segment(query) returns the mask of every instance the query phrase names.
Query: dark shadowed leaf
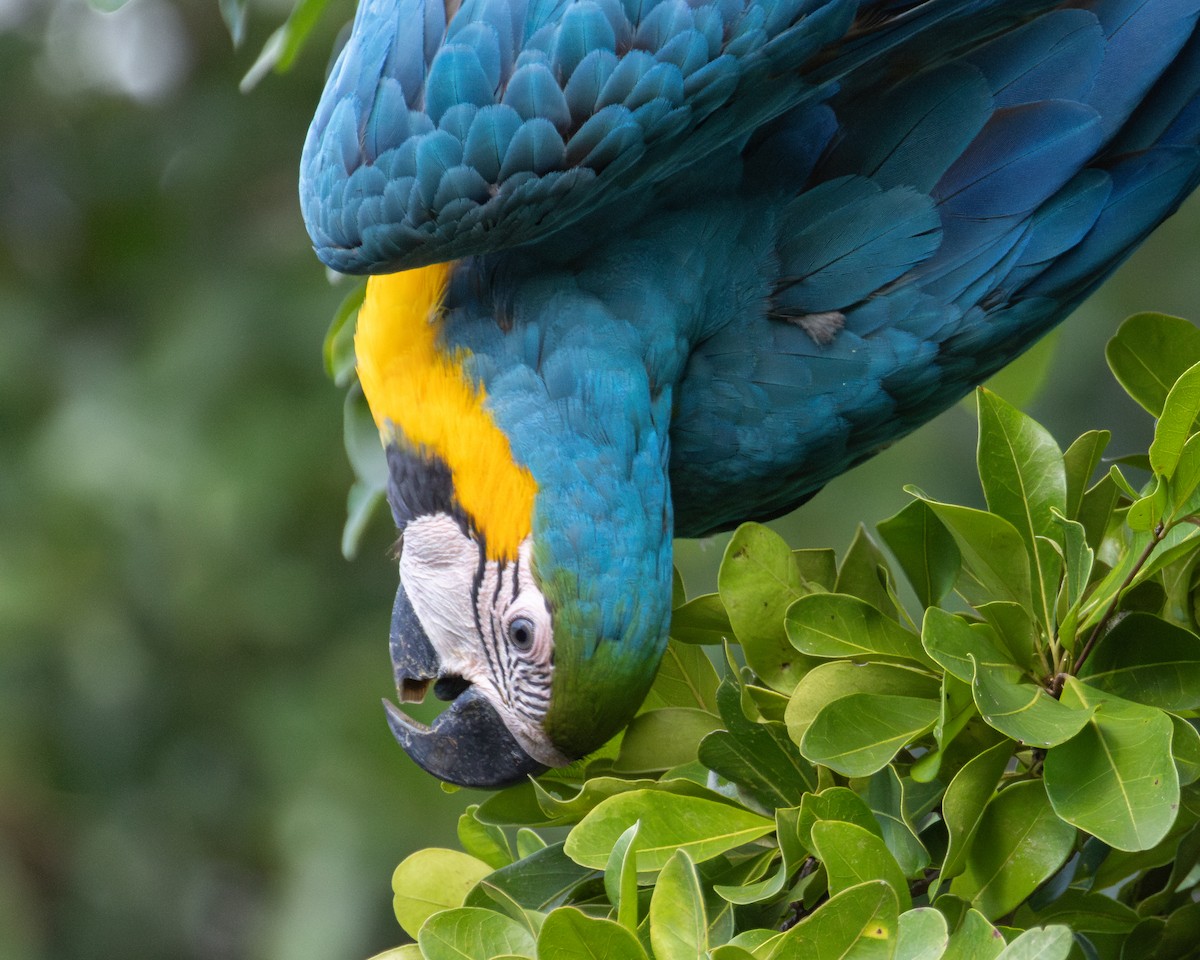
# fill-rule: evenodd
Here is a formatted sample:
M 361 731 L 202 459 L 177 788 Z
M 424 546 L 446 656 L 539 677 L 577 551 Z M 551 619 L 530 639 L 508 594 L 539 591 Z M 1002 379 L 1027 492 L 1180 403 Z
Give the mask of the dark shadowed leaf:
M 1125 617 L 1105 635 L 1085 664 L 1080 676 L 1091 686 L 1123 698 L 1170 711 L 1189 710 L 1200 706 L 1200 636 L 1148 613 L 1134 612 Z
M 563 852 L 563 843 L 556 843 L 538 850 L 527 857 L 488 875 L 487 883 L 499 889 L 527 909 L 545 911 L 561 905 L 582 883 L 599 878 L 597 871 L 578 865 Z M 486 892 L 477 887 L 472 891 L 465 901 L 468 906 L 490 906 L 490 900 Z
M 1110 430 L 1092 430 L 1086 432 L 1070 445 L 1063 455 L 1067 494 L 1065 514 L 1069 519 L 1076 519 L 1084 497 L 1111 437 Z

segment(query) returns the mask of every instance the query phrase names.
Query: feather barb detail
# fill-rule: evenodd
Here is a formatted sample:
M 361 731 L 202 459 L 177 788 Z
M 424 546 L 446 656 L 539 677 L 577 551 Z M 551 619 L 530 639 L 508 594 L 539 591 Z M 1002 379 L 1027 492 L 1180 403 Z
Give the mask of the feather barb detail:
M 509 442 L 485 406 L 486 392 L 464 370 L 465 351 L 445 352 L 439 342 L 442 308 L 453 264 L 446 263 L 394 274 L 370 277 L 357 323 L 355 346 L 358 376 L 383 443 L 400 443 L 439 457 L 450 469 L 456 499 L 484 539 L 489 559 L 516 558 L 520 544 L 531 532 L 536 483 L 527 469 L 515 463 Z

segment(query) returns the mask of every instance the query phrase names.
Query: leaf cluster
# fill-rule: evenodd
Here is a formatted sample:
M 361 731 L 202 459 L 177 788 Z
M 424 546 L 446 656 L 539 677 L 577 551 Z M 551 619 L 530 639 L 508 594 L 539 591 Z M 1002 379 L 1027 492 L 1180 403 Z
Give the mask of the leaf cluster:
M 1108 347 L 1109 366 L 1130 395 L 1158 420 L 1149 454 L 1101 465 L 1110 434 L 1087 432 L 1063 451 L 1040 425 L 989 391 L 978 391 L 978 465 L 987 511 L 946 503 L 911 488 L 912 502 L 869 534 L 863 527 L 840 561 L 831 550 L 794 550 L 763 525 L 744 524 L 728 543 L 715 594 L 686 598 L 678 580 L 670 644 L 644 708 L 623 735 L 585 763 L 497 793 L 464 813 L 458 834 L 464 851 L 423 849 L 400 864 L 394 878 L 396 917 L 417 943 L 388 954 L 441 960 L 508 956 L 632 960 L 784 960 L 791 957 L 1165 960 L 1193 956 L 1200 929 L 1200 735 L 1200 647 L 1196 569 L 1200 554 L 1200 330 L 1177 318 L 1145 313 L 1128 319 Z M 721 673 L 704 648 L 724 644 Z M 1149 471 L 1138 487 L 1126 474 Z

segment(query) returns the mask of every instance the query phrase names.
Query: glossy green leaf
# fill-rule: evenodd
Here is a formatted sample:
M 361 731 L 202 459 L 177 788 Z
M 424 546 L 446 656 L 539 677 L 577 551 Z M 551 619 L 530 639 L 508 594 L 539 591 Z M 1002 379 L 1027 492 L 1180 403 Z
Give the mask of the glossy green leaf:
M 1129 700 L 1171 711 L 1200 708 L 1200 636 L 1147 613 L 1133 612 L 1122 619 L 1102 638 L 1080 672 L 1088 685 Z
M 1043 559 L 1035 544 L 1038 535 L 1060 542 L 1061 530 L 1053 521 L 1052 510 L 1066 511 L 1066 478 L 1062 454 L 1052 437 L 1041 425 L 997 396 L 982 388 L 977 391 L 979 430 L 977 461 L 979 474 L 989 509 L 1010 522 L 1018 532 L 1035 564 L 1033 580 L 1035 587 L 1047 578 L 1040 575 Z
M 1018 669 L 1002 664 L 976 662 L 972 688 L 977 708 L 985 722 L 1009 738 L 1034 746 L 1049 747 L 1063 743 L 1076 735 L 1091 717 L 1091 708 L 1071 705 L 1054 699 L 1043 687 L 1024 681 Z
M 458 840 L 465 852 L 482 861 L 494 869 L 498 869 L 511 863 L 514 858 L 507 839 L 502 829 L 495 825 L 482 823 L 476 815 L 480 805 L 470 805 L 459 819 L 457 831 Z
M 797 833 L 799 841 L 806 849 L 816 852 L 811 836 L 812 827 L 819 821 L 828 820 L 852 823 L 874 833 L 882 839 L 883 835 L 882 829 L 866 801 L 847 787 L 834 786 L 805 796 L 799 810 L 797 822 Z
M 940 691 L 938 682 L 927 673 L 901 666 L 877 663 L 856 664 L 842 661 L 819 664 L 801 680 L 789 702 L 785 717 L 789 734 L 794 741 L 799 743 L 817 715 L 825 706 L 843 697 L 859 693 L 937 699 Z
M 788 546 L 779 535 L 759 524 L 747 523 L 737 528 L 728 545 L 718 574 L 719 594 L 749 666 L 767 685 L 783 693 L 790 693 L 800 679 L 815 662 L 799 654 L 787 639 L 784 627 L 784 614 L 790 604 L 810 591 Z
M 583 884 L 599 877 L 597 872 L 577 864 L 564 853 L 563 843 L 554 843 L 512 864 L 488 875 L 486 883 L 500 890 L 523 907 L 531 910 L 546 911 L 563 904 L 572 893 Z M 491 899 L 486 892 L 477 887 L 466 898 L 466 906 L 490 906 Z
M 941 872 L 942 879 L 950 879 L 965 870 L 967 856 L 985 810 L 994 794 L 1014 749 L 1014 743 L 1004 741 L 977 755 L 961 768 L 947 787 L 942 806 L 942 816 L 947 828 L 949 841 Z
M 670 637 L 679 643 L 692 644 L 719 644 L 734 641 L 733 629 L 719 594 L 707 594 L 696 597 L 673 609 L 670 628 Z
M 1171 716 L 1173 729 L 1172 744 L 1172 753 L 1177 767 L 1181 787 L 1193 783 L 1200 778 L 1200 733 L 1189 721 L 1177 716 Z
M 527 858 L 540 851 L 548 846 L 545 840 L 533 830 L 527 827 L 523 827 L 518 830 L 516 839 L 518 855 L 521 859 Z
M 531 958 L 535 955 L 535 940 L 526 927 L 511 918 L 491 910 L 472 907 L 462 907 L 444 911 L 433 916 L 421 928 L 418 940 L 422 953 L 427 960 L 491 960 L 502 953 Z
M 899 911 L 896 896 L 890 885 L 882 881 L 872 881 L 843 891 L 832 897 L 809 916 L 780 936 L 771 940 L 768 948 L 755 951 L 755 957 L 764 960 L 893 960 L 898 937 Z
M 846 776 L 867 776 L 887 765 L 898 751 L 932 729 L 939 716 L 940 701 L 910 697 L 852 693 L 823 707 L 805 733 L 800 745 L 801 751 L 809 761 L 825 765 Z
M 964 575 L 959 577 L 956 588 L 970 602 L 987 602 L 993 600 L 1010 600 L 1029 608 L 1032 600 L 1029 561 L 1021 536 L 1011 523 L 995 514 L 962 506 L 933 501 L 914 488 L 906 487 L 906 491 L 926 502 L 954 538 L 962 556 Z
M 706 767 L 748 791 L 768 809 L 798 805 L 806 793 L 817 788 L 817 773 L 802 755 L 783 724 L 774 722 L 760 723 L 747 719 L 741 708 L 740 690 L 736 684 L 727 680 L 718 693 L 725 729 L 710 733 L 700 745 L 699 757 Z
M 1185 443 L 1191 434 L 1197 417 L 1200 413 L 1200 361 L 1183 372 L 1171 387 L 1156 426 L 1154 439 L 1149 450 L 1151 464 L 1155 473 L 1169 479 L 1173 476 Z
M 1036 669 L 1040 664 L 1037 649 L 1039 638 L 1039 628 L 1029 611 L 1010 601 L 994 601 L 976 606 L 977 611 L 992 629 L 999 644 L 990 644 L 1007 655 L 1011 662 L 1025 669 Z M 983 633 L 982 629 L 977 627 L 975 632 Z M 1039 541 L 1044 547 L 1045 541 Z
M 454 850 L 438 848 L 426 848 L 413 853 L 397 866 L 392 878 L 394 912 L 402 929 L 412 937 L 416 937 L 422 926 L 431 915 L 440 911 L 461 906 L 476 883 L 493 871 L 489 865 L 465 853 Z
M 922 643 L 928 654 L 948 673 L 967 684 L 971 683 L 974 677 L 974 663 L 981 662 L 996 666 L 1015 667 L 1015 663 L 1007 652 L 992 642 L 989 634 L 968 623 L 961 617 L 935 607 L 926 610 L 922 626 Z
M 769 899 L 777 896 L 808 854 L 811 845 L 801 841 L 800 833 L 800 810 L 796 808 L 776 809 L 776 832 L 780 856 L 779 866 L 774 874 L 764 879 L 749 879 L 740 885 L 732 885 L 727 883 L 714 885 L 714 892 L 730 903 L 743 905 Z M 769 863 L 774 857 L 767 857 Z
M 574 907 L 560 907 L 547 915 L 537 939 L 537 960 L 596 960 L 601 957 L 607 960 L 646 960 L 646 954 L 634 933 L 619 924 L 607 919 L 589 916 Z
M 1067 926 L 1056 925 L 1054 926 L 1040 927 L 1024 931 L 1000 953 L 998 960 L 1066 960 L 1073 944 L 1072 931 Z
M 1016 914 L 1015 922 L 1023 926 L 1029 927 L 1039 924 L 1062 924 L 1077 932 L 1092 933 L 1123 934 L 1132 930 L 1139 920 L 1139 916 L 1132 908 L 1105 894 L 1074 889 L 1069 889 L 1047 906 L 1035 911 L 1025 904 Z
M 940 602 L 953 587 L 961 566 L 961 557 L 955 540 L 923 500 L 914 500 L 895 515 L 877 524 L 878 531 L 898 561 L 922 606 L 927 607 Z
M 914 780 L 923 783 L 928 783 L 938 776 L 942 762 L 955 739 L 968 723 L 978 715 L 970 686 L 949 673 L 944 673 L 940 701 L 939 717 L 933 731 L 937 747 L 924 755 L 912 767 L 910 772 Z
M 693 861 L 699 863 L 772 832 L 774 821 L 741 808 L 700 798 L 643 790 L 613 796 L 600 803 L 569 834 L 564 851 L 578 864 L 599 869 L 605 868 L 612 847 L 623 832 L 640 819 L 637 863 L 639 871 L 659 870 L 665 865 L 676 848 L 683 848 Z
M 857 597 L 836 593 L 820 593 L 800 598 L 788 608 L 785 621 L 788 638 L 796 648 L 807 655 L 824 659 L 841 658 L 862 660 L 897 659 L 913 661 L 926 666 L 934 665 L 921 646 L 919 637 Z
M 1063 456 L 1067 493 L 1065 516 L 1073 520 L 1077 519 L 1084 495 L 1111 439 L 1110 430 L 1092 430 L 1084 433 L 1068 447 Z
M 637 715 L 626 729 L 618 755 L 613 764 L 613 771 L 624 773 L 641 773 L 663 771 L 696 759 L 699 745 L 706 735 L 721 727 L 720 718 L 704 710 L 674 707 L 654 710 Z
M 817 856 L 827 871 L 830 895 L 834 895 L 847 889 L 872 880 L 884 880 L 892 887 L 902 911 L 910 909 L 912 905 L 905 875 L 883 841 L 876 835 L 854 824 L 830 820 L 820 820 L 812 825 L 811 837 Z
M 1078 735 L 1047 753 L 1044 768 L 1045 787 L 1057 815 L 1120 850 L 1143 850 L 1154 846 L 1163 838 L 1174 821 L 1179 799 L 1178 773 L 1171 757 L 1172 722 L 1162 711 L 1120 699 L 1068 677 L 1061 701 L 1093 713 Z
M 629 780 L 605 776 L 590 777 L 578 790 L 544 777 L 534 782 L 531 791 L 549 823 L 557 824 L 576 823 L 608 797 L 637 790 L 661 791 L 726 803 L 736 802 L 691 780 L 682 778 L 644 779 Z M 479 811 L 481 816 L 487 812 L 488 803 L 486 800 Z
M 1110 475 L 1106 475 L 1085 493 L 1077 515 L 1078 522 L 1083 526 L 1086 533 L 1088 546 L 1094 550 L 1099 548 L 1107 531 L 1120 495 L 1120 490 Z
M 616 908 L 616 920 L 624 927 L 636 933 L 638 922 L 636 851 L 636 840 L 640 822 L 635 822 L 615 842 L 605 868 L 604 883 L 609 902 Z
M 988 803 L 977 829 L 977 838 L 986 838 L 987 842 L 976 841 L 968 848 L 964 872 L 951 881 L 950 892 L 969 901 L 988 918 L 1002 917 L 1016 907 L 1045 880 L 1055 874 L 1073 850 L 1076 830 L 1056 816 L 1040 780 L 1014 784 L 999 793 Z
M 468 896 L 465 906 L 479 907 L 496 911 L 515 920 L 523 926 L 536 938 L 537 934 L 545 915 L 539 911 L 527 909 L 505 891 L 485 878 L 478 883 Z
M 650 936 L 655 960 L 693 960 L 704 955 L 708 947 L 708 928 L 703 895 L 695 866 L 685 850 L 681 849 L 674 852 L 663 868 L 655 885 L 650 905 Z
M 945 918 L 940 912 L 930 906 L 908 910 L 900 915 L 898 923 L 899 931 L 896 952 L 893 960 L 940 960 L 949 940 L 949 932 Z
M 1189 367 L 1200 361 L 1200 330 L 1185 319 L 1157 313 L 1140 313 L 1127 318 L 1107 345 L 1106 356 L 1110 369 L 1129 395 L 1154 417 L 1160 416 L 1170 388 Z

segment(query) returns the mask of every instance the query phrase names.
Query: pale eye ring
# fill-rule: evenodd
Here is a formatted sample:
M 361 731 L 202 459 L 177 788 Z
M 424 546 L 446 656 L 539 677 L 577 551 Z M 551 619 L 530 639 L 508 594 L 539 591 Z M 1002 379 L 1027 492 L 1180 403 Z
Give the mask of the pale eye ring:
M 532 648 L 536 637 L 536 629 L 532 620 L 523 616 L 519 616 L 510 621 L 508 628 L 508 639 L 512 646 L 519 651 L 526 652 Z

